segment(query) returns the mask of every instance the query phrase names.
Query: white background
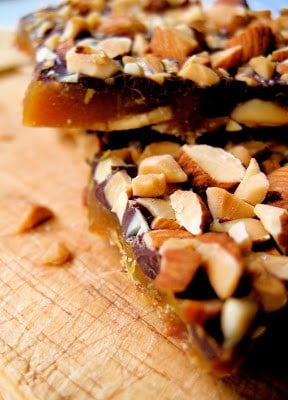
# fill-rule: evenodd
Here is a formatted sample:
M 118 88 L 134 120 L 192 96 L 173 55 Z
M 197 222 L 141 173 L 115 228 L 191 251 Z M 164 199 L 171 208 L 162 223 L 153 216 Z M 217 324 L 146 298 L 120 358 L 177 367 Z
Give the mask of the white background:
M 17 21 L 21 16 L 38 9 L 44 7 L 48 5 L 58 4 L 58 0 L 0 0 L 0 26 L 8 26 L 12 27 L 16 25 Z M 276 12 L 281 8 L 288 7 L 288 0 L 252 0 L 248 0 L 251 8 L 254 9 L 265 9 L 269 8 Z M 208 4 L 212 2 L 212 0 L 203 0 L 203 4 Z

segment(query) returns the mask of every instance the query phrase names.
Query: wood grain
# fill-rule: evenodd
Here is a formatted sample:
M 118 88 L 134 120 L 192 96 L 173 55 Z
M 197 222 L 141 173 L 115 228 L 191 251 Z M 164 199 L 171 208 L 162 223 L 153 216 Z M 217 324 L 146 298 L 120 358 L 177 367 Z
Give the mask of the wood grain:
M 24 399 L 74 400 L 83 399 L 181 399 L 214 400 L 239 399 L 274 400 L 287 398 L 288 391 L 287 366 L 279 370 L 275 364 L 271 369 L 270 358 L 248 364 L 233 378 L 219 380 L 204 373 L 188 358 L 181 343 L 167 338 L 164 333 L 164 325 L 158 309 L 147 300 L 121 269 L 118 251 L 105 240 L 89 233 L 85 211 L 81 205 L 81 192 L 87 181 L 88 168 L 83 159 L 83 154 L 73 141 L 62 137 L 55 130 L 24 128 L 21 123 L 22 98 L 30 76 L 30 69 L 27 67 L 17 73 L 0 76 L 0 83 L 0 246 L 0 393 L 5 400 Z M 27 200 L 49 206 L 55 213 L 56 217 L 33 231 L 23 234 L 15 233 L 23 205 Z M 42 266 L 39 261 L 48 244 L 58 240 L 64 241 L 73 254 L 73 260 L 61 267 Z

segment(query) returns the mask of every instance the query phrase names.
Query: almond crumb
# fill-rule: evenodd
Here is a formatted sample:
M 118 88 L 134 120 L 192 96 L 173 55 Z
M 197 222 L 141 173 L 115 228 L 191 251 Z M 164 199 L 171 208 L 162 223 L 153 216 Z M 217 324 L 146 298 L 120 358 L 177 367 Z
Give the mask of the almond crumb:
M 51 209 L 45 206 L 40 205 L 31 203 L 26 208 L 23 214 L 23 216 L 17 228 L 17 232 L 19 233 L 23 233 L 35 228 L 47 220 L 53 218 L 54 214 Z
M 52 243 L 48 248 L 41 259 L 41 263 L 44 265 L 56 266 L 60 266 L 71 260 L 72 256 L 71 252 L 70 251 L 64 243 L 60 242 L 55 242 L 57 243 Z

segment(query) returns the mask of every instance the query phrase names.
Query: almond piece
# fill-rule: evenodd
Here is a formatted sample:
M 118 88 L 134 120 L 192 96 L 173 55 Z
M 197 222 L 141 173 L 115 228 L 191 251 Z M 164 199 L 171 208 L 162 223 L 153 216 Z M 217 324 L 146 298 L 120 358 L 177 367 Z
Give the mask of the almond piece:
M 146 33 L 147 29 L 143 23 L 139 19 L 135 17 L 130 14 L 122 14 L 117 12 L 110 15 L 102 19 L 100 24 L 97 30 L 102 33 L 108 36 L 125 36 L 134 37 L 135 34 L 140 33 Z
M 170 197 L 171 204 L 175 212 L 178 223 L 190 232 L 195 235 L 201 234 L 210 221 L 211 217 L 207 208 L 200 196 L 195 193 L 191 191 L 176 190 Z
M 287 59 L 288 59 L 288 46 L 286 46 L 273 51 L 272 54 L 272 58 L 271 56 L 272 61 L 282 62 L 283 61 Z
M 164 242 L 171 238 L 176 239 L 190 239 L 194 237 L 191 233 L 184 230 L 174 230 L 167 229 L 163 230 L 153 230 L 145 233 L 143 239 L 148 248 L 152 250 L 158 249 L 162 246 Z
M 272 126 L 270 127 L 277 126 L 288 125 L 288 113 L 286 108 L 275 102 L 262 100 L 258 99 L 252 99 L 242 103 L 238 104 L 234 109 L 231 114 L 231 118 L 237 122 L 251 128 L 256 127 L 267 126 L 265 127 Z
M 235 157 L 227 151 L 223 150 L 224 149 L 205 145 L 184 145 L 181 149 L 178 162 L 185 172 L 191 179 L 193 187 L 217 186 L 229 189 L 235 187 L 243 178 L 245 173 L 245 169 L 240 160 Z M 222 168 L 224 164 L 226 168 Z
M 243 272 L 243 260 L 239 249 L 234 240 L 225 233 L 208 232 L 198 236 L 193 239 L 194 247 L 202 256 L 202 263 L 206 269 L 209 280 L 213 288 L 220 299 L 225 299 L 232 296 L 236 289 Z
M 119 171 L 112 175 L 108 181 L 104 189 L 104 193 L 107 201 L 111 207 L 111 211 L 115 212 L 121 224 L 121 222 L 128 203 L 128 201 L 131 196 L 131 179 L 125 171 Z
M 188 248 L 174 249 L 176 248 L 171 249 L 167 248 L 162 253 L 160 268 L 160 272 L 154 281 L 156 288 L 162 291 L 176 292 L 180 292 L 185 290 L 192 280 L 201 262 L 201 257 L 192 247 Z
M 267 194 L 269 186 L 269 182 L 268 179 L 264 173 L 262 173 L 257 162 L 255 158 L 251 158 L 249 165 L 242 180 L 234 192 L 234 196 L 250 204 L 255 205 L 262 202 L 265 198 Z
M 145 198 L 138 198 L 136 202 L 138 204 L 139 204 L 147 209 L 152 216 L 157 217 L 161 217 L 173 220 L 175 220 L 175 213 L 171 205 L 170 199 Z
M 225 232 L 229 232 L 235 224 L 237 224 L 240 222 L 244 224 L 245 225 L 245 229 L 249 235 L 253 243 L 259 243 L 264 242 L 270 239 L 270 235 L 268 231 L 264 228 L 263 224 L 258 219 L 250 218 L 243 218 L 241 219 L 237 219 L 221 223 L 221 226 Z
M 144 159 L 140 162 L 138 172 L 139 174 L 162 173 L 165 175 L 166 182 L 171 183 L 183 182 L 187 181 L 187 176 L 173 157 L 169 153 L 164 155 L 157 155 L 148 157 Z
M 181 225 L 175 220 L 163 217 L 155 217 L 152 222 L 151 224 L 151 228 L 152 230 L 167 229 L 175 230 L 176 229 L 182 229 Z
M 134 196 L 145 197 L 157 197 L 161 196 L 165 193 L 166 189 L 166 184 L 165 175 L 160 173 L 161 174 L 144 174 L 146 175 L 141 174 L 132 179 L 132 191 Z
M 249 164 L 251 159 L 251 155 L 246 147 L 242 145 L 235 145 L 229 149 L 229 152 L 239 159 L 246 168 Z
M 270 274 L 281 280 L 288 281 L 288 257 L 280 255 L 269 254 L 262 252 L 264 253 L 253 253 L 249 260 L 250 264 L 253 263 L 263 268 Z
M 133 208 L 133 213 L 131 217 L 125 233 L 127 238 L 129 238 L 133 236 L 141 235 L 146 232 L 149 231 L 149 227 L 147 222 L 145 218 L 141 212 L 138 208 Z
M 214 219 L 220 221 L 225 221 L 242 218 L 250 218 L 255 216 L 254 210 L 253 206 L 238 198 L 224 189 L 216 187 L 209 187 L 206 191 L 208 207 Z
M 240 65 L 242 56 L 242 47 L 241 45 L 237 45 L 230 48 L 213 53 L 210 58 L 211 58 L 211 62 L 212 66 L 214 69 L 219 68 L 223 68 L 227 70 L 234 68 Z
M 60 40 L 61 42 L 65 42 L 66 40 L 75 39 L 77 35 L 78 35 L 83 32 L 89 32 L 90 28 L 87 22 L 83 17 L 77 16 L 72 16 L 67 22 L 65 26 L 65 28 L 61 36 Z
M 258 75 L 262 77 L 266 80 L 270 80 L 273 76 L 275 69 L 275 65 L 271 60 L 266 57 L 262 56 L 257 56 L 259 57 L 254 57 L 250 59 L 249 64 Z
M 162 141 L 164 142 L 154 142 L 146 146 L 143 151 L 138 161 L 138 163 L 144 159 L 151 156 L 168 154 L 172 156 L 173 158 L 177 158 L 179 154 L 180 150 L 180 145 L 177 143 L 166 141 Z
M 221 312 L 222 307 L 223 303 L 219 300 L 200 300 L 202 301 L 194 300 L 178 300 L 178 310 L 181 316 L 186 322 L 190 323 L 203 325 L 208 319 L 215 317 Z
M 103 182 L 109 177 L 112 172 L 112 167 L 121 166 L 125 166 L 126 164 L 121 157 L 114 156 L 110 156 L 110 154 L 106 153 L 99 161 L 95 169 L 94 174 L 94 180 L 99 184 Z
M 240 220 L 238 220 L 238 222 L 232 225 L 227 231 L 230 237 L 234 239 L 235 243 L 238 245 L 242 252 L 246 252 L 251 251 L 252 247 L 252 241 L 250 236 L 247 230 L 244 222 Z
M 80 73 L 97 78 L 105 79 L 111 76 L 120 70 L 120 64 L 116 61 L 107 56 L 103 50 L 94 49 L 90 47 L 86 46 L 76 46 L 67 51 L 66 56 L 67 68 L 68 74 Z
M 285 209 L 265 204 L 257 204 L 254 209 L 255 214 L 259 218 L 263 225 L 265 229 L 269 232 L 285 255 L 288 251 L 288 211 Z
M 41 258 L 40 262 L 45 265 L 54 266 L 58 266 L 62 265 L 71 260 L 72 256 L 71 252 L 70 251 L 64 243 L 60 242 L 55 242 L 57 243 L 52 243 L 51 245 L 44 254 Z
M 194 59 L 188 59 L 183 65 L 179 71 L 178 75 L 184 79 L 188 79 L 193 81 L 197 85 L 202 88 L 212 86 L 217 84 L 220 80 L 219 76 L 210 68 L 202 64 L 194 62 Z
M 169 28 L 157 26 L 153 31 L 150 46 L 152 53 L 162 58 L 175 59 L 180 61 L 184 59 L 195 50 L 197 49 L 198 43 L 193 36 L 192 31 L 188 33 L 175 28 Z
M 270 275 L 266 274 L 261 274 L 255 277 L 252 284 L 254 289 L 256 293 L 260 298 L 261 304 L 265 312 L 271 312 L 276 311 L 282 308 L 287 302 L 287 295 L 286 288 L 283 282 L 276 278 Z
M 26 208 L 23 213 L 22 218 L 17 228 L 17 232 L 19 233 L 23 233 L 31 230 L 37 227 L 44 222 L 52 218 L 54 215 L 53 211 L 47 207 L 39 204 L 30 203 L 32 204 L 27 204 Z
M 111 38 L 107 38 L 101 41 L 97 44 L 96 49 L 104 51 L 107 56 L 112 59 L 126 54 L 129 53 L 132 45 L 132 41 L 130 38 L 124 37 L 115 37 Z
M 258 309 L 257 304 L 253 300 L 247 299 L 230 298 L 226 300 L 223 306 L 221 316 L 221 326 L 225 341 L 224 346 L 228 348 L 232 348 L 240 342 L 248 332 L 256 316 Z
M 230 48 L 238 45 L 242 46 L 242 63 L 246 63 L 248 61 L 252 58 L 261 55 L 265 55 L 269 49 L 273 41 L 273 35 L 270 27 L 262 23 L 257 21 L 252 23 L 245 28 L 240 34 L 236 35 L 229 40 L 226 44 L 225 48 Z
M 278 168 L 273 171 L 268 175 L 269 185 L 269 193 L 273 193 L 277 194 L 280 198 L 284 200 L 288 200 L 288 165 Z

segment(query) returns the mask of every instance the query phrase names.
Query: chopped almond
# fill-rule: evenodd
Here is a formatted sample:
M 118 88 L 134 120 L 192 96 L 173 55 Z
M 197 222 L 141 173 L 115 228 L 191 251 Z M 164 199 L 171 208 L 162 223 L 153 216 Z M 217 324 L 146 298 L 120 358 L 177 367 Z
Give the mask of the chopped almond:
M 164 242 L 171 238 L 178 239 L 190 239 L 194 237 L 191 233 L 184 230 L 176 230 L 164 229 L 162 230 L 153 230 L 145 233 L 143 238 L 145 243 L 149 249 L 153 250 L 158 249 L 162 246 Z
M 166 154 L 162 155 L 157 155 L 148 157 L 144 159 L 140 162 L 139 167 L 138 173 L 141 174 L 161 173 L 165 175 L 165 178 L 168 183 L 172 183 L 183 182 L 187 181 L 187 177 L 185 173 L 179 165 L 175 160 L 170 154 Z
M 201 234 L 210 221 L 211 217 L 207 208 L 200 196 L 193 192 L 189 191 L 177 190 L 170 197 L 172 206 L 175 212 L 178 223 L 190 232 L 195 235 Z
M 276 242 L 281 250 L 282 250 L 285 255 L 288 251 L 288 211 L 285 209 L 273 206 L 266 204 L 257 204 L 254 209 L 256 215 L 262 223 L 265 229 L 269 232 Z
M 245 169 L 240 160 L 224 149 L 205 145 L 184 145 L 181 150 L 178 162 L 188 176 L 191 177 L 192 182 L 192 186 L 199 187 L 216 186 L 229 189 L 235 187 L 243 178 L 245 173 Z M 223 164 L 225 164 L 225 168 L 223 168 Z
M 193 36 L 191 30 L 189 33 L 186 31 L 184 32 L 179 29 L 173 28 L 169 28 L 157 26 L 154 30 L 151 40 L 150 46 L 153 54 L 160 57 L 165 58 L 175 59 L 180 61 L 186 58 L 190 54 L 198 47 L 198 43 Z
M 242 180 L 236 189 L 234 193 L 236 197 L 245 201 L 250 204 L 254 205 L 262 202 L 265 198 L 268 191 L 269 183 L 268 179 L 265 174 L 261 172 L 258 164 L 255 158 L 251 158 L 249 165 Z
M 207 197 L 208 207 L 214 219 L 221 221 L 225 221 L 242 218 L 250 218 L 255 216 L 254 210 L 253 206 L 238 198 L 226 190 L 221 188 L 215 187 L 209 187 L 206 191 Z
M 239 248 L 233 239 L 229 237 L 226 233 L 220 233 L 208 232 L 194 238 L 194 248 L 202 255 L 203 265 L 205 266 L 209 280 L 216 293 L 220 299 L 225 299 L 233 295 L 237 287 L 243 272 L 243 260 Z
M 191 247 L 178 249 L 172 248 L 173 249 L 166 248 L 162 253 L 160 268 L 160 272 L 154 281 L 155 287 L 162 291 L 180 292 L 186 289 L 192 280 L 201 262 L 201 256 Z

